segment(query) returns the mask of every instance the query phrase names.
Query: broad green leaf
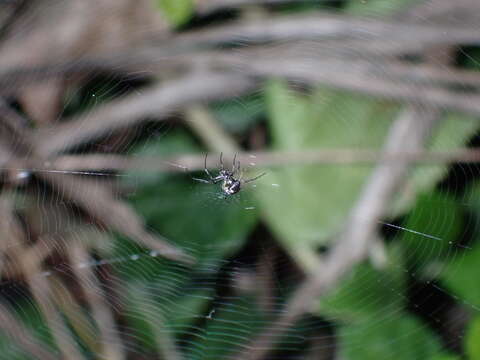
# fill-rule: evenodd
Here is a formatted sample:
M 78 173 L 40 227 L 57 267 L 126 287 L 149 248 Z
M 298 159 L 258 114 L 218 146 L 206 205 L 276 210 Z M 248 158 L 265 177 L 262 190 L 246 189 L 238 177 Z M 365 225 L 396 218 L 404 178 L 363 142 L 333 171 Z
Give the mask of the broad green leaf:
M 405 291 L 405 274 L 400 258 L 400 250 L 397 246 L 387 251 L 388 257 L 388 263 L 381 269 L 375 269 L 370 263 L 364 263 L 357 265 L 351 273 L 332 292 L 321 298 L 317 312 L 321 315 L 345 321 L 360 321 L 378 317 L 388 313 L 398 313 L 405 305 L 405 297 L 402 295 Z
M 218 199 L 218 187 L 195 182 L 188 174 L 172 175 L 162 175 L 136 174 L 133 183 L 141 184 L 131 197 L 132 202 L 140 214 L 145 218 L 150 231 L 157 232 L 195 257 L 197 262 L 191 269 L 160 257 L 150 257 L 146 251 L 127 239 L 118 238 L 114 258 L 127 259 L 114 264 L 116 272 L 123 280 L 134 284 L 139 282 L 148 288 L 148 306 L 137 307 L 138 316 L 133 317 L 130 326 L 140 332 L 152 331 L 151 312 L 157 312 L 163 316 L 165 330 L 185 337 L 205 311 L 207 304 L 215 294 L 216 287 L 215 277 L 219 269 L 231 255 L 243 245 L 247 236 L 257 221 L 257 215 L 254 211 L 245 209 L 245 204 L 250 204 L 248 192 L 242 193 L 240 198 Z M 134 151 L 135 156 L 152 156 L 195 151 L 195 146 L 185 133 L 171 132 L 159 140 L 147 142 Z M 127 260 L 133 256 L 135 260 Z M 143 255 L 138 258 L 135 254 Z
M 239 194 L 239 203 L 235 203 L 233 199 L 219 199 L 216 187 L 204 184 L 193 184 L 193 180 L 178 176 L 173 176 L 155 186 L 140 188 L 135 196 L 135 206 L 146 219 L 148 224 L 165 237 L 192 254 L 201 263 L 223 258 L 230 255 L 240 247 L 255 224 L 257 217 L 257 213 L 244 209 L 251 204 L 244 194 Z
M 471 320 L 466 334 L 465 341 L 465 349 L 469 360 L 480 360 L 480 318 L 478 316 Z
M 135 206 L 146 219 L 148 224 L 161 234 L 199 258 L 200 262 L 205 262 L 211 259 L 220 259 L 230 254 L 242 245 L 248 233 L 256 223 L 258 215 L 254 210 L 245 208 L 255 207 L 255 200 L 249 193 L 247 189 L 228 199 L 219 198 L 219 186 L 195 182 L 189 175 L 146 174 L 132 174 L 133 183 L 141 185 L 131 198 Z M 191 152 L 197 150 L 192 140 L 183 132 L 173 132 L 158 140 L 152 141 L 140 146 L 134 152 L 135 156 L 149 156 Z
M 158 343 L 157 339 L 168 337 L 172 335 L 158 334 L 157 331 L 166 331 L 163 314 L 155 301 L 150 296 L 151 294 L 147 291 L 148 285 L 141 281 L 134 281 L 125 288 L 124 299 L 125 308 L 123 313 L 125 318 L 128 333 L 134 336 L 138 340 L 138 345 L 143 348 L 142 353 L 148 352 L 155 353 L 162 344 Z
M 441 270 L 435 264 L 441 266 L 443 260 L 447 257 L 456 255 L 456 248 L 454 245 L 463 230 L 463 216 L 458 201 L 447 194 L 438 191 L 434 191 L 430 193 L 421 195 L 418 199 L 414 207 L 409 213 L 401 225 L 404 230 L 399 230 L 398 237 L 405 249 L 406 261 L 413 268 L 421 272 L 424 277 L 433 278 L 437 276 L 437 272 Z
M 440 354 L 436 354 L 429 358 L 429 360 L 459 360 L 462 358 L 459 356 L 447 353 L 438 353 Z
M 268 175 L 258 181 L 266 185 L 273 183 L 279 184 L 279 191 L 259 191 L 258 195 L 265 210 L 265 216 L 270 226 L 290 252 L 304 265 L 306 254 L 311 253 L 311 247 L 324 243 L 327 239 L 340 230 L 348 213 L 371 170 L 371 166 L 347 165 L 333 165 L 316 166 L 295 166 L 270 170 Z M 322 89 L 315 90 L 311 96 L 301 95 L 288 88 L 284 81 L 271 81 L 265 91 L 273 149 L 295 151 L 305 149 L 325 149 L 346 148 L 361 149 L 380 148 L 385 134 L 391 123 L 392 116 L 396 113 L 397 107 L 389 103 L 370 100 L 363 97 L 346 96 L 339 92 Z M 299 255 L 299 249 L 304 251 Z
M 439 341 L 435 335 L 423 324 L 412 316 L 405 313 L 397 313 L 385 312 L 383 316 L 377 316 L 361 322 L 343 326 L 339 329 L 339 349 L 341 357 L 347 359 L 363 360 L 380 359 L 402 360 L 421 359 L 429 359 L 441 353 L 441 346 Z
M 441 274 L 441 278 L 446 287 L 460 298 L 468 303 L 476 306 L 480 306 L 480 288 L 478 285 L 478 279 L 480 275 L 480 269 L 479 265 L 480 261 L 480 247 L 477 243 L 471 250 L 459 252 L 453 260 L 449 262 L 444 270 Z
M 279 185 L 279 191 L 262 191 L 257 193 L 265 212 L 265 217 L 269 225 L 298 263 L 307 269 L 313 264 L 311 249 L 331 239 L 341 230 L 349 211 L 357 199 L 360 192 L 372 169 L 372 165 L 331 165 L 294 166 L 270 170 L 267 176 L 258 181 L 266 185 L 274 183 Z M 273 148 L 286 151 L 294 151 L 309 149 L 330 149 L 341 148 L 381 150 L 387 132 L 398 110 L 398 106 L 391 103 L 331 90 L 316 89 L 309 95 L 302 95 L 288 87 L 286 83 L 278 80 L 269 82 L 265 92 L 269 124 Z M 463 146 L 479 127 L 479 122 L 473 118 L 448 113 L 439 126 L 433 131 L 429 149 L 442 151 Z M 446 166 L 434 165 L 430 166 L 422 165 L 412 171 L 403 189 L 399 191 L 396 200 L 392 202 L 391 214 L 401 215 L 413 205 L 418 194 L 429 191 L 446 172 Z
M 194 10 L 194 5 L 193 0 L 155 0 L 158 6 L 163 12 L 168 21 L 174 25 L 177 26 L 181 25 L 185 23 L 193 16 Z

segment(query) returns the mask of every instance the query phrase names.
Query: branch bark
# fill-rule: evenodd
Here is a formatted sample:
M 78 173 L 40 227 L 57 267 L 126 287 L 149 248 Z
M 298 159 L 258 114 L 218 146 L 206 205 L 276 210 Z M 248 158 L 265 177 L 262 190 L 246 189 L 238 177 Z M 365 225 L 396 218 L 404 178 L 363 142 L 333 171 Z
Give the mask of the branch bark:
M 403 150 L 389 153 L 373 150 L 343 149 L 331 150 L 327 149 L 290 152 L 281 151 L 263 152 L 241 152 L 237 154 L 237 159 L 243 163 L 247 163 L 254 159 L 257 167 L 265 167 L 326 164 L 355 164 L 362 165 L 374 163 L 381 161 L 389 163 L 407 160 L 412 163 L 425 164 L 470 163 L 480 163 L 480 149 L 474 148 L 472 149 L 454 149 L 445 151 Z M 27 171 L 54 172 L 69 174 L 89 175 L 93 176 L 112 175 L 106 171 L 122 172 L 127 171 L 168 172 L 176 172 L 195 171 L 203 169 L 204 163 L 204 155 L 191 154 L 179 155 L 171 157 L 130 157 L 119 155 L 90 154 L 81 156 L 71 155 L 59 156 L 46 167 L 37 169 L 18 169 Z
M 253 89 L 256 82 L 244 76 L 230 74 L 203 72 L 188 75 L 182 79 L 162 84 L 145 91 L 139 96 L 135 94 L 99 107 L 94 111 L 79 116 L 59 125 L 43 128 L 35 132 L 34 145 L 40 157 L 48 158 L 53 155 L 76 147 L 86 142 L 105 136 L 114 131 L 130 126 L 136 125 L 141 121 L 151 117 L 162 119 L 172 114 L 184 106 L 193 102 L 206 101 L 238 96 Z

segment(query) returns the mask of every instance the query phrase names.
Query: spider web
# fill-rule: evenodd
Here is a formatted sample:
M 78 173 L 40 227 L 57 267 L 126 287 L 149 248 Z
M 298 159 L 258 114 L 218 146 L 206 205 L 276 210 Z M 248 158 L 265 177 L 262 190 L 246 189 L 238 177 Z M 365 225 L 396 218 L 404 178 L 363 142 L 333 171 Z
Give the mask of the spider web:
M 254 358 L 254 340 L 267 336 L 270 359 L 381 359 L 387 356 L 399 359 L 453 359 L 464 354 L 472 359 L 480 300 L 475 281 L 478 248 L 478 165 L 420 165 L 412 168 L 405 185 L 393 200 L 389 213 L 378 223 L 379 232 L 365 260 L 354 266 L 330 292 L 313 300 L 308 309 L 278 337 L 269 326 L 288 311 L 286 305 L 309 275 L 312 263 L 328 257 L 353 205 L 373 169 L 373 164 L 306 164 L 293 162 L 266 169 L 267 174 L 232 197 L 222 198 L 219 186 L 196 183 L 191 179 L 202 171 L 203 155 L 211 145 L 188 125 L 184 112 L 170 112 L 160 120 L 148 112 L 141 123 L 107 131 L 93 141 L 79 141 L 70 135 L 66 144 L 56 145 L 55 128 L 40 129 L 52 142 L 42 140 L 42 150 L 58 146 L 69 161 L 92 155 L 119 155 L 145 163 L 141 166 L 62 169 L 56 155 L 41 164 L 35 164 L 36 154 L 27 152 L 26 158 L 35 166 L 18 166 L 6 161 L 2 191 L 2 271 L 0 316 L 5 323 L 0 340 L 2 359 L 60 358 L 84 359 L 219 359 Z M 397 103 L 306 85 L 294 76 L 290 84 L 274 82 L 247 94 L 202 103 L 223 128 L 248 150 L 242 165 L 253 177 L 263 171 L 254 154 L 259 141 L 264 148 L 289 152 L 321 148 L 380 149 L 400 109 Z M 150 69 L 140 73 L 129 71 L 121 76 L 89 76 L 66 93 L 58 123 L 78 122 L 79 133 L 107 104 L 148 96 Z M 441 128 L 431 136 L 430 150 L 448 150 L 476 144 L 477 120 L 467 116 L 448 113 Z M 365 15 L 383 15 L 397 11 L 394 0 L 377 7 L 374 2 L 333 2 L 319 8 L 343 13 L 348 6 Z M 302 42 L 285 53 L 309 60 L 319 55 L 313 46 Z M 323 48 L 334 59 L 343 51 L 357 56 L 358 48 L 334 50 L 335 42 L 327 42 Z M 231 53 L 248 59 L 250 42 L 236 41 Z M 307 1 L 290 8 L 283 4 L 269 11 L 312 11 Z M 8 105 L 21 117 L 25 110 L 17 99 L 8 99 Z M 13 148 L 20 148 L 24 139 L 18 134 L 9 138 Z M 217 151 L 212 151 L 208 165 L 214 171 Z M 391 75 L 380 68 L 374 76 L 387 79 Z M 366 126 L 370 126 L 368 139 L 357 134 Z M 272 49 L 292 44 L 281 39 Z M 366 30 L 352 39 L 360 41 L 368 35 Z M 149 166 L 151 158 L 158 161 L 158 171 Z M 201 165 L 190 166 L 192 153 Z M 176 258 L 174 248 L 189 256 Z M 377 65 L 371 57 L 365 61 Z

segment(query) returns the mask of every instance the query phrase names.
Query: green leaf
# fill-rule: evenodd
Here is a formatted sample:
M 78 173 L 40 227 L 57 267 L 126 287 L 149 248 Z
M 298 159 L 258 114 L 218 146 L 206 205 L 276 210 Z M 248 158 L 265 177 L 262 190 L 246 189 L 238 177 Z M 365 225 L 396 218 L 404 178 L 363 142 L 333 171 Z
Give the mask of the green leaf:
M 437 276 L 439 262 L 454 254 L 454 244 L 458 239 L 463 229 L 463 217 L 458 201 L 447 194 L 438 191 L 434 191 L 430 193 L 421 195 L 415 205 L 401 225 L 405 230 L 400 230 L 398 237 L 405 249 L 406 259 L 412 268 L 416 268 L 424 276 L 428 278 L 433 278 Z
M 163 12 L 165 16 L 169 22 L 176 26 L 182 25 L 188 21 L 192 16 L 194 12 L 194 4 L 192 0 L 155 0 L 158 6 Z
M 143 284 L 148 289 L 147 300 L 141 300 L 132 306 L 138 313 L 130 322 L 130 326 L 138 332 L 147 332 L 154 328 L 152 311 L 162 315 L 165 330 L 181 337 L 189 336 L 192 328 L 205 311 L 216 290 L 215 276 L 228 257 L 243 246 L 248 234 L 255 225 L 258 217 L 255 211 L 245 209 L 245 205 L 250 203 L 248 192 L 241 191 L 239 198 L 218 199 L 218 187 L 194 182 L 189 174 L 173 175 L 164 175 L 132 174 L 136 183 L 141 185 L 131 197 L 132 204 L 146 220 L 151 232 L 157 232 L 195 257 L 197 261 L 193 267 L 188 268 L 160 257 L 151 257 L 134 243 L 124 238 L 118 238 L 115 251 L 112 257 L 128 260 L 114 263 L 116 272 L 129 284 Z M 185 133 L 173 131 L 160 139 L 142 144 L 134 153 L 138 156 L 163 155 L 173 153 L 191 152 L 196 149 L 191 140 Z M 135 257 L 135 261 L 128 261 L 129 257 L 135 254 L 145 254 L 145 256 Z M 145 346 L 153 346 L 153 342 L 147 339 Z M 142 301 L 147 305 L 137 306 Z
M 284 245 L 301 264 L 308 267 L 306 256 L 311 253 L 311 247 L 324 243 L 343 226 L 347 213 L 357 198 L 362 186 L 371 170 L 371 166 L 345 165 L 341 166 L 335 164 L 319 166 L 295 166 L 270 170 L 266 176 L 257 182 L 267 185 L 273 183 L 279 184 L 278 191 L 262 191 L 257 193 L 265 210 L 265 216 L 271 229 L 276 233 Z M 322 149 L 346 148 L 363 149 L 379 149 L 398 107 L 386 102 L 380 102 L 357 96 L 347 96 L 340 92 L 321 89 L 316 90 L 309 96 L 303 96 L 289 89 L 286 83 L 281 81 L 273 81 L 268 84 L 265 93 L 273 148 L 281 150 Z
M 438 353 L 440 354 L 436 354 L 429 358 L 431 360 L 459 360 L 461 359 L 460 356 L 455 355 L 447 353 Z
M 342 281 L 336 289 L 322 298 L 319 303 L 318 312 L 321 316 L 326 316 L 345 321 L 358 321 L 381 317 L 384 313 L 395 313 L 401 310 L 404 306 L 405 297 L 401 295 L 405 293 L 405 273 L 401 264 L 400 253 L 398 246 L 387 250 L 388 258 L 388 263 L 381 269 L 375 269 L 370 263 L 365 263 L 357 265 L 348 277 Z
M 465 347 L 467 355 L 469 360 L 480 360 L 480 317 L 477 316 L 469 322 L 468 328 L 465 339 Z
M 373 317 L 364 321 L 346 326 L 342 326 L 339 331 L 339 346 L 341 358 L 360 360 L 383 359 L 400 360 L 423 359 L 428 359 L 441 353 L 441 346 L 436 336 L 423 324 L 412 316 L 404 313 L 395 313 L 387 312 L 382 316 Z
M 273 169 L 257 182 L 265 184 L 277 183 L 280 191 L 267 190 L 257 193 L 265 212 L 265 217 L 270 227 L 297 262 L 307 270 L 316 261 L 312 257 L 312 248 L 325 243 L 342 229 L 348 213 L 355 202 L 372 169 L 372 165 L 333 165 L 295 166 Z M 331 149 L 340 148 L 381 150 L 384 141 L 393 119 L 398 112 L 399 106 L 392 103 L 320 88 L 315 90 L 309 95 L 302 95 L 288 87 L 287 83 L 279 80 L 268 83 L 265 93 L 273 149 L 295 151 L 306 149 Z M 392 204 L 391 215 L 399 215 L 408 210 L 415 202 L 417 195 L 429 191 L 446 172 L 447 167 L 438 165 L 423 165 L 415 168 Z M 463 146 L 480 126 L 475 118 L 448 113 L 432 134 L 430 149 L 446 151 Z
M 245 208 L 256 207 L 255 201 L 247 190 L 243 190 L 235 196 L 225 199 L 219 197 L 219 186 L 195 182 L 189 175 L 137 174 L 134 178 L 136 183 L 142 184 L 131 198 L 134 205 L 145 218 L 149 226 L 197 258 L 199 266 L 212 260 L 217 262 L 236 251 L 244 242 L 249 232 L 257 222 L 258 216 L 256 210 L 246 210 Z M 167 136 L 147 143 L 139 147 L 135 154 L 160 155 L 195 151 L 195 147 L 191 139 L 183 132 L 172 132 Z
M 480 268 L 478 265 L 480 262 L 480 245 L 476 244 L 471 250 L 462 252 L 456 256 L 453 260 L 449 262 L 444 270 L 441 274 L 442 281 L 450 291 L 454 292 L 459 297 L 466 302 L 476 306 L 480 306 L 480 288 L 478 285 L 478 279 L 480 276 Z

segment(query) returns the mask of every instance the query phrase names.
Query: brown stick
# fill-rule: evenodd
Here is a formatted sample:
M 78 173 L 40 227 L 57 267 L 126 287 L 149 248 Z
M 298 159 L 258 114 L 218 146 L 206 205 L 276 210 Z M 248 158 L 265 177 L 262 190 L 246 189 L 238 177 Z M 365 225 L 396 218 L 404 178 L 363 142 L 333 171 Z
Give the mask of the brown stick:
M 196 74 L 192 74 L 181 79 L 169 82 L 142 92 L 141 96 L 132 95 L 97 108 L 97 110 L 75 118 L 63 124 L 40 129 L 34 139 L 36 149 L 40 157 L 48 157 L 56 153 L 61 152 L 97 138 L 105 136 L 114 131 L 137 124 L 141 120 L 148 117 L 165 118 L 183 106 L 193 102 L 211 100 L 237 96 L 253 89 L 255 82 L 244 76 L 229 74 L 203 72 Z
M 387 163 L 395 163 L 400 160 L 407 160 L 414 163 L 425 164 L 468 163 L 480 163 L 480 148 L 454 149 L 447 151 L 400 151 L 385 154 L 375 150 L 339 149 L 331 150 L 327 149 L 290 152 L 281 151 L 263 152 L 238 153 L 236 158 L 244 164 L 254 162 L 257 167 L 268 167 L 325 164 L 350 164 L 367 165 L 381 160 Z M 24 171 L 53 172 L 95 176 L 110 175 L 104 171 L 122 172 L 127 171 L 168 172 L 176 172 L 195 171 L 203 169 L 204 163 L 204 155 L 189 154 L 166 158 L 162 157 L 129 157 L 117 155 L 92 154 L 79 156 L 71 155 L 61 156 L 51 162 L 49 166 L 36 169 L 18 169 Z

